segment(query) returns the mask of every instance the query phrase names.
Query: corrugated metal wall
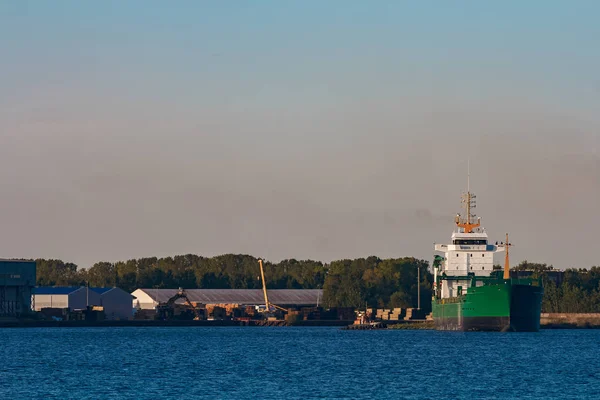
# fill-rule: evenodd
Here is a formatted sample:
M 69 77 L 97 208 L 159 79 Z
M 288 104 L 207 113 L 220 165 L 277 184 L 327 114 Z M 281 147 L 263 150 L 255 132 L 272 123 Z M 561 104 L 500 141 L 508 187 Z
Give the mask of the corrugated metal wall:
M 0 316 L 17 316 L 31 312 L 31 305 L 32 293 L 36 280 L 36 266 L 35 261 L 26 261 L 0 260 Z

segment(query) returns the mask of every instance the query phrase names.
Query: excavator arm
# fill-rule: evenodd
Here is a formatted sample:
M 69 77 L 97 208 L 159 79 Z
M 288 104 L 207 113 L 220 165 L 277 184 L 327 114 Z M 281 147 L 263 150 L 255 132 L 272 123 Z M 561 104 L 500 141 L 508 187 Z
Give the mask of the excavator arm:
M 184 296 L 186 303 L 193 311 L 195 316 L 194 320 L 200 320 L 201 318 L 201 317 L 197 309 L 193 305 L 187 296 Z
M 269 307 L 270 306 L 285 312 L 288 313 L 289 313 L 289 310 L 279 306 L 272 303 L 269 303 Z
M 195 316 L 194 320 L 200 320 L 201 318 L 200 314 L 199 313 L 193 305 L 187 296 L 184 289 L 183 288 L 179 288 L 178 292 L 173 296 L 165 303 L 163 307 L 170 309 L 172 309 L 174 305 L 175 302 L 180 299 L 184 299 L 185 300 L 185 304 L 193 310 Z

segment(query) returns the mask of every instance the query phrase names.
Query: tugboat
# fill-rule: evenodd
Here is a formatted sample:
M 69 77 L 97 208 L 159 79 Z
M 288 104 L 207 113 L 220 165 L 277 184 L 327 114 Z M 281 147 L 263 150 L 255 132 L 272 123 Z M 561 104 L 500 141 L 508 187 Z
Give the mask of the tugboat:
M 357 309 L 356 314 L 356 318 L 352 325 L 349 325 L 341 329 L 344 330 L 363 330 L 386 329 L 387 325 L 381 322 L 371 321 L 372 315 L 365 310 L 364 312 Z
M 466 216 L 457 215 L 455 219 L 456 228 L 452 235 L 450 244 L 435 244 L 435 252 L 442 252 L 445 256 L 435 255 L 433 263 L 434 279 L 432 305 L 432 316 L 437 330 L 480 331 L 538 331 L 540 327 L 540 318 L 543 289 L 541 279 L 516 279 L 510 277 L 509 254 L 510 243 L 507 234 L 504 242 L 492 244 L 488 243 L 488 235 L 481 226 L 481 219 L 470 213 L 475 206 L 476 197 L 468 188 L 467 193 L 462 196 L 462 202 L 466 212 Z M 493 264 L 494 253 L 505 251 L 504 271 L 494 271 Z

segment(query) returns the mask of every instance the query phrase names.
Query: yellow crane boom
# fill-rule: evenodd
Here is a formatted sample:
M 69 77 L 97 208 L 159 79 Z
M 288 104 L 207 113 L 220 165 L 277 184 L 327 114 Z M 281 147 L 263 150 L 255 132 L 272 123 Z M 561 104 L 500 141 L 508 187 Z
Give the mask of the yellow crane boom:
M 263 261 L 264 260 L 260 259 L 258 261 L 259 263 L 261 275 L 263 291 L 265 303 L 266 310 L 269 311 L 271 306 L 277 309 L 278 309 L 287 313 L 289 310 L 274 304 L 269 301 L 266 287 L 266 283 L 264 275 Z
M 268 296 L 266 288 L 266 284 L 264 276 L 263 262 L 262 259 L 258 259 L 259 263 L 262 281 L 263 290 L 265 302 L 265 306 L 268 311 L 269 308 L 269 303 Z

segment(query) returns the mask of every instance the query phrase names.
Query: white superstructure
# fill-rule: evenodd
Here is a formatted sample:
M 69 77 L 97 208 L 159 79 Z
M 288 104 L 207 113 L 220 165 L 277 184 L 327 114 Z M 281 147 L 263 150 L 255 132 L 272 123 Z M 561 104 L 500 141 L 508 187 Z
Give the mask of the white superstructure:
M 457 228 L 452 234 L 451 244 L 435 244 L 435 252 L 444 252 L 444 258 L 439 267 L 434 269 L 434 290 L 441 290 L 435 297 L 444 298 L 454 297 L 466 294 L 472 282 L 472 277 L 489 277 L 493 270 L 494 261 L 493 254 L 504 250 L 504 244 L 488 244 L 488 235 L 480 225 L 480 217 L 475 220 L 476 216 L 471 214 L 471 209 L 475 207 L 475 195 L 468 192 L 462 196 L 462 201 L 467 215 L 463 218 L 459 213 L 456 217 L 455 221 Z M 476 285 L 480 287 L 484 283 L 477 280 Z M 451 279 L 440 279 L 443 274 Z M 442 285 L 437 286 L 440 280 Z

